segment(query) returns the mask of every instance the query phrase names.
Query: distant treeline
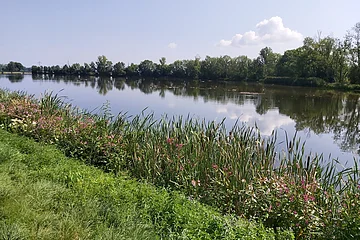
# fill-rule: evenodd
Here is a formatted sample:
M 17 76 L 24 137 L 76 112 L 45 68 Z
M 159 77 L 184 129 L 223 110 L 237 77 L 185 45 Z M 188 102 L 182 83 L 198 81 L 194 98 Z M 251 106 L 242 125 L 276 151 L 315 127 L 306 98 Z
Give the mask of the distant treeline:
M 30 69 L 26 69 L 21 63 L 17 62 L 10 61 L 8 64 L 0 64 L 0 73 L 3 72 L 22 72 L 28 70 L 30 71 Z
M 257 58 L 251 59 L 246 56 L 241 56 L 233 58 L 229 56 L 213 57 L 208 56 L 204 59 L 197 58 L 190 60 L 178 60 L 168 65 L 165 57 L 161 58 L 158 64 L 150 60 L 145 60 L 138 64 L 133 63 L 127 66 L 122 61 L 114 64 L 104 56 L 99 56 L 97 61 L 81 65 L 77 63 L 70 65 L 58 66 L 32 66 L 32 73 L 37 74 L 74 75 L 102 75 L 122 77 L 133 77 L 133 76 L 145 78 L 158 77 L 168 77 L 211 80 L 254 81 L 258 81 L 265 80 L 265 82 L 293 85 L 293 83 L 301 85 L 320 85 L 328 83 L 345 83 L 360 84 L 360 21 L 349 31 L 343 39 L 340 39 L 328 36 L 323 38 L 320 33 L 314 38 L 308 37 L 304 39 L 303 46 L 296 49 L 286 51 L 283 55 L 273 52 L 271 48 L 266 47 L 261 50 Z

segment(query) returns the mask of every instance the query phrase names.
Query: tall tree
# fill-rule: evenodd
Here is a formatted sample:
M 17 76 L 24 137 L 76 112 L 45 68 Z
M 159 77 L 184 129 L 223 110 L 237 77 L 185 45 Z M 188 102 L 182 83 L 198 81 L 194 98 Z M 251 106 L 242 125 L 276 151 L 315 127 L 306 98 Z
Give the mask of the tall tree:
M 347 81 L 349 72 L 348 58 L 349 50 L 349 43 L 346 39 L 343 41 L 337 39 L 335 44 L 336 46 L 333 53 L 333 66 L 335 81 L 340 83 L 344 83 Z
M 159 63 L 160 63 L 157 67 L 157 73 L 156 75 L 164 77 L 169 76 L 170 72 L 169 66 L 166 63 L 166 59 L 167 58 L 163 57 L 159 59 Z
M 71 65 L 69 69 L 69 73 L 72 75 L 79 75 L 80 73 L 81 65 L 79 63 L 75 63 Z
M 115 64 L 113 68 L 113 75 L 116 76 L 124 76 L 126 74 L 125 69 L 125 63 L 121 62 L 119 62 Z
M 0 72 L 4 71 L 6 67 L 6 64 L 0 64 Z
M 98 74 L 101 75 L 110 75 L 112 71 L 112 62 L 107 59 L 104 55 L 100 56 L 99 56 L 97 61 L 96 62 L 96 69 Z
M 156 65 L 150 60 L 143 60 L 139 65 L 139 72 L 142 77 L 153 77 L 153 74 L 156 69 Z
M 268 47 L 264 47 L 266 48 L 261 49 L 259 56 L 259 61 L 263 64 L 264 68 L 264 76 L 274 76 L 276 72 L 276 66 L 278 62 L 281 57 L 281 54 L 275 53 L 274 53 L 272 49 Z
M 349 74 L 350 82 L 360 84 L 360 22 L 359 22 L 355 24 L 355 25 L 346 37 L 349 42 L 350 46 L 350 72 Z
M 21 64 L 22 63 L 10 61 L 6 66 L 4 71 L 13 72 L 17 72 L 22 71 L 26 68 Z
M 131 77 L 138 76 L 139 76 L 139 66 L 137 64 L 131 63 L 131 65 L 130 65 L 125 69 L 126 73 L 126 75 Z

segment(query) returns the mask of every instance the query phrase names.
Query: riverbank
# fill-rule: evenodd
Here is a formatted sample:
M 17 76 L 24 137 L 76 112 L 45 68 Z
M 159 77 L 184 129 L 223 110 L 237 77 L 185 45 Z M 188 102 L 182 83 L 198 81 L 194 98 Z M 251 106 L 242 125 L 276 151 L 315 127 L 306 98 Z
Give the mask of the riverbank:
M 307 78 L 295 77 L 267 77 L 256 81 L 241 81 L 225 79 L 217 80 L 206 80 L 197 79 L 205 84 L 206 82 L 213 83 L 246 84 L 258 84 L 273 85 L 295 87 L 309 87 L 319 89 L 332 90 L 336 90 L 346 92 L 351 92 L 360 93 L 360 84 L 340 83 L 329 83 L 320 78 L 311 77 Z M 184 82 L 189 82 L 193 81 L 192 79 L 169 77 L 153 77 L 145 78 L 130 76 L 125 76 L 118 78 L 114 76 L 114 79 L 126 79 L 134 81 L 141 79 L 145 82 L 151 82 L 155 81 L 160 83 L 163 82 L 173 81 Z M 69 74 L 65 75 L 33 74 L 33 79 L 58 79 L 62 77 L 70 79 L 79 79 L 79 77 L 90 77 L 88 78 L 104 77 L 105 80 L 111 77 L 107 76 L 99 76 L 94 74 L 88 75 L 83 75 Z M 26 73 L 27 75 L 31 75 L 31 73 Z
M 259 82 L 266 84 L 269 84 L 287 86 L 313 87 L 318 88 L 333 90 L 345 91 L 360 92 L 360 86 L 359 84 L 339 83 L 328 83 L 323 80 L 324 79 L 316 78 L 300 78 L 280 77 L 269 77 Z
M 354 162 L 354 168 L 342 169 L 334 161 L 324 165 L 321 157 L 303 156 L 303 147 L 296 138 L 287 139 L 287 149 L 282 153 L 275 153 L 275 136 L 264 140 L 257 130 L 246 127 L 235 127 L 229 135 L 222 123 L 204 122 L 188 118 L 154 120 L 153 115 L 139 115 L 130 119 L 123 115 L 113 118 L 109 116 L 105 104 L 102 114 L 95 115 L 84 112 L 63 102 L 56 95 L 46 94 L 39 100 L 30 97 L 25 94 L 0 91 L 0 124 L 5 130 L 28 136 L 42 142 L 54 144 L 68 156 L 74 157 L 104 170 L 118 175 L 125 171 L 133 177 L 146 180 L 158 186 L 180 191 L 191 199 L 195 199 L 219 209 L 224 213 L 230 212 L 251 219 L 264 222 L 265 226 L 277 229 L 291 229 L 298 239 L 305 238 L 320 238 L 334 237 L 340 239 L 359 236 L 359 177 L 358 162 Z
M 0 75 L 20 75 L 18 74 L 23 75 L 32 75 L 32 72 L 6 72 L 2 71 L 1 73 L 0 71 Z
M 0 130 L 0 196 L 0 236 L 9 239 L 180 239 L 275 239 L 275 235 L 272 230 L 263 228 L 259 225 L 229 216 L 222 216 L 217 212 L 194 201 L 190 201 L 180 194 L 157 189 L 147 184 L 139 183 L 124 176 L 113 176 L 93 167 L 84 164 L 74 159 L 67 158 L 58 150 L 52 146 L 36 143 L 32 140 Z M 283 240 L 292 235 L 283 232 Z

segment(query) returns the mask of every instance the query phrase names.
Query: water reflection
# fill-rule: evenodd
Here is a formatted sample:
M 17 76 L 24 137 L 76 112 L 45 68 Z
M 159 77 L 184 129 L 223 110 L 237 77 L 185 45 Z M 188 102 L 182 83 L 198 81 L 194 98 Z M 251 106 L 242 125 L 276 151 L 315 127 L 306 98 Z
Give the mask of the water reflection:
M 7 76 L 9 81 L 13 83 L 21 82 L 24 78 L 24 75 L 22 74 L 15 74 L 13 75 L 9 75 Z
M 253 85 L 225 83 L 221 83 L 170 81 L 129 80 L 125 83 L 133 88 L 137 87 L 143 92 L 147 94 L 157 91 L 165 95 L 165 90 L 171 92 L 175 95 L 185 97 L 193 97 L 195 100 L 202 96 L 204 102 L 211 101 L 215 101 L 223 105 L 217 108 L 217 113 L 226 113 L 230 119 L 239 119 L 245 122 L 255 122 L 259 125 L 267 125 L 261 129 L 264 134 L 270 134 L 272 130 L 285 125 L 289 124 L 294 120 L 296 131 L 312 131 L 316 134 L 330 133 L 334 133 L 334 139 L 343 151 L 359 151 L 360 139 L 360 95 L 352 93 L 345 93 L 307 88 L 293 88 L 274 86 Z M 266 117 L 256 117 L 256 114 L 249 109 L 243 108 L 248 104 L 255 105 L 256 113 L 260 115 L 266 115 Z M 236 106 L 222 106 L 231 102 Z M 239 105 L 242 107 L 235 107 Z M 284 115 L 291 118 L 284 117 Z
M 359 151 L 360 141 L 360 94 L 346 93 L 308 88 L 296 88 L 276 86 L 270 86 L 255 84 L 246 84 L 219 82 L 185 81 L 180 79 L 175 80 L 163 79 L 136 79 L 91 77 L 83 78 L 72 76 L 59 77 L 44 75 L 32 76 L 32 82 L 49 82 L 75 86 L 80 88 L 90 88 L 96 90 L 100 96 L 112 98 L 111 103 L 115 102 L 122 97 L 127 99 L 136 97 L 135 101 L 127 101 L 128 108 L 140 108 L 134 105 L 136 101 L 143 101 L 146 107 L 152 105 L 167 113 L 182 114 L 190 112 L 196 113 L 200 112 L 208 120 L 225 117 L 231 119 L 258 125 L 263 135 L 269 135 L 275 129 L 283 128 L 289 131 L 300 131 L 304 134 L 308 134 L 309 139 L 316 139 L 315 145 L 324 145 L 321 149 L 333 148 L 330 141 L 335 141 L 339 148 L 345 152 Z M 15 76 L 7 76 L 10 82 L 23 81 Z M 331 135 L 332 139 L 325 144 L 325 139 Z M 159 96 L 164 101 L 155 100 L 154 96 Z M 95 96 L 86 96 L 88 101 Z M 136 91 L 140 91 L 142 95 L 137 94 Z M 137 109 L 138 113 L 144 109 Z M 98 102 L 98 106 L 104 102 Z M 124 108 L 123 104 L 118 108 Z M 181 109 L 187 110 L 183 113 Z M 310 136 L 312 134 L 318 137 Z

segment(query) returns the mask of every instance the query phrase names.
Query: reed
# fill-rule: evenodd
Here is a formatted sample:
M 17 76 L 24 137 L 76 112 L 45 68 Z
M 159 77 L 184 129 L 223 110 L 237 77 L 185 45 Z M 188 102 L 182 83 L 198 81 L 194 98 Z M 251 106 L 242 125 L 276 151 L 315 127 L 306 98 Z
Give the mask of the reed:
M 360 235 L 360 221 L 354 222 L 360 214 L 358 159 L 354 159 L 353 168 L 342 167 L 337 160 L 325 160 L 322 155 L 305 156 L 304 145 L 296 135 L 285 139 L 286 147 L 282 152 L 275 152 L 277 142 L 276 131 L 268 138 L 261 137 L 259 129 L 235 124 L 230 131 L 226 129 L 224 122 L 206 121 L 183 116 L 170 118 L 166 116 L 158 120 L 151 114 L 143 113 L 130 117 L 122 113 L 115 117 L 111 115 L 108 103 L 96 114 L 82 111 L 63 102 L 58 95 L 46 94 L 38 101 L 23 94 L 0 90 L 0 122 L 2 128 L 40 140 L 55 144 L 68 155 L 116 174 L 127 172 L 132 176 L 154 184 L 183 192 L 192 199 L 197 199 L 205 203 L 216 207 L 225 213 L 234 213 L 264 222 L 267 227 L 292 229 L 298 238 L 333 236 L 351 237 Z

